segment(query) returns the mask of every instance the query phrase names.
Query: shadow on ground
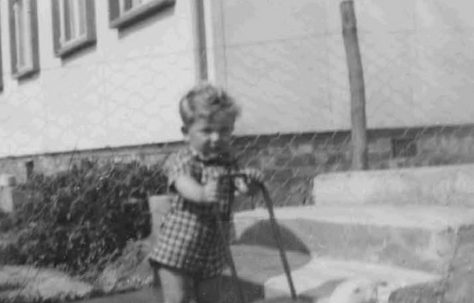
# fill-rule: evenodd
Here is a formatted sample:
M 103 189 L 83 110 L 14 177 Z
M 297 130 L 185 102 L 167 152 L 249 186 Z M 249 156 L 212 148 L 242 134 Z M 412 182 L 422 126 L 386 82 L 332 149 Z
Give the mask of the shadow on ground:
M 235 244 L 256 245 L 276 249 L 278 248 L 276 240 L 269 220 L 262 220 L 254 224 L 248 228 L 240 235 Z M 306 254 L 310 254 L 310 250 L 301 239 L 296 236 L 291 230 L 282 225 L 278 224 L 279 232 L 283 248 L 287 251 L 294 251 Z

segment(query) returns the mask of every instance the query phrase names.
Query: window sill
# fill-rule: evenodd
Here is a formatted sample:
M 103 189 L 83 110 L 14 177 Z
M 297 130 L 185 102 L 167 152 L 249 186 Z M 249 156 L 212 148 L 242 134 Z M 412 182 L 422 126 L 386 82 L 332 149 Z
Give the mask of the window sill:
M 168 7 L 174 5 L 175 0 L 154 0 L 142 5 L 125 13 L 118 17 L 110 21 L 110 28 L 121 28 L 138 21 L 143 17 L 147 15 L 158 11 L 163 10 Z
M 66 43 L 59 48 L 56 53 L 56 56 L 63 58 L 84 48 L 92 45 L 96 42 L 95 38 L 83 37 L 81 37 Z
M 26 67 L 19 69 L 14 73 L 13 72 L 13 77 L 18 80 L 19 80 L 30 77 L 31 76 L 39 71 L 39 69 L 34 67 Z

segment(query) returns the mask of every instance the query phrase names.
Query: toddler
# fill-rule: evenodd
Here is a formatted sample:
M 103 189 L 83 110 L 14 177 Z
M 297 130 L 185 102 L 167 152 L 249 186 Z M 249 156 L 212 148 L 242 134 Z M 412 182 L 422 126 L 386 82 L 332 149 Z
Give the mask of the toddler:
M 158 273 L 166 303 L 189 303 L 194 294 L 198 303 L 220 303 L 220 276 L 227 262 L 225 242 L 217 229 L 216 213 L 224 223 L 224 234 L 229 237 L 232 226 L 232 202 L 235 194 L 253 194 L 263 180 L 263 174 L 255 169 L 240 169 L 230 147 L 235 122 L 241 110 L 231 97 L 221 89 L 209 84 L 202 84 L 190 90 L 179 102 L 179 111 L 183 123 L 182 130 L 187 146 L 167 158 L 164 168 L 168 178 L 169 189 L 176 194 L 170 210 L 165 216 L 158 232 L 157 243 L 150 256 L 150 262 Z M 246 178 L 230 177 L 223 177 L 237 174 L 242 172 Z

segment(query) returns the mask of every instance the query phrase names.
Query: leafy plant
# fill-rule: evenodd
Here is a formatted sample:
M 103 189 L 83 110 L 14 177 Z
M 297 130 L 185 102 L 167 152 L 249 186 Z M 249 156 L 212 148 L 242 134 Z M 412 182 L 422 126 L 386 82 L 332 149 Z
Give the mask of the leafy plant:
M 165 189 L 166 179 L 158 166 L 148 167 L 135 162 L 131 163 L 110 163 L 100 164 L 88 161 L 84 161 L 68 170 L 52 176 L 34 175 L 27 183 L 20 185 L 19 190 L 25 194 L 25 200 L 18 205 L 13 218 L 13 228 L 18 230 L 16 240 L 10 250 L 16 254 L 13 259 L 18 263 L 23 263 L 46 266 L 60 266 L 71 272 L 80 273 L 85 272 L 90 266 L 101 267 L 108 260 L 119 254 L 129 240 L 140 239 L 150 234 L 151 218 L 147 201 L 149 195 L 162 193 Z

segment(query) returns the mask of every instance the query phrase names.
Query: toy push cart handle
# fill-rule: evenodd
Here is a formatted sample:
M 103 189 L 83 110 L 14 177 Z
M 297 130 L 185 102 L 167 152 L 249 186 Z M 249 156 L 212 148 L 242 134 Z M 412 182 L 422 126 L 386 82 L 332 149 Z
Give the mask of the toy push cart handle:
M 283 247 L 280 233 L 278 225 L 275 216 L 273 208 L 273 202 L 267 188 L 264 183 L 260 183 L 260 189 L 262 193 L 263 199 L 265 203 L 269 213 L 269 218 L 271 227 L 279 252 L 282 263 L 288 283 L 292 300 L 297 301 L 297 296 L 292 277 L 288 261 Z M 236 270 L 235 265 L 233 261 L 232 254 L 228 245 L 226 245 L 228 250 L 227 249 L 227 254 L 229 261 L 231 269 L 232 276 L 236 285 L 239 297 L 240 297 L 240 302 L 245 302 L 245 297 L 242 289 L 239 283 Z M 223 231 L 222 221 L 218 217 L 218 228 L 220 232 L 223 239 L 225 238 Z M 234 178 L 236 177 L 247 178 L 247 175 L 240 173 L 235 174 L 230 174 L 226 177 Z
M 263 198 L 269 213 L 269 217 L 270 223 L 276 243 L 277 244 L 283 266 L 288 283 L 292 300 L 297 301 L 297 296 L 292 277 L 288 261 L 284 250 L 278 225 L 275 216 L 273 208 L 273 202 L 265 184 L 260 184 L 260 185 Z
M 232 281 L 236 289 L 239 300 L 240 303 L 244 303 L 247 301 L 246 300 L 242 287 L 238 278 L 237 272 L 234 260 L 233 259 L 231 250 L 227 240 L 227 236 L 224 231 L 224 224 L 220 215 L 216 213 L 217 224 L 217 228 L 221 238 L 224 242 L 226 251 L 227 263 L 228 261 L 231 272 Z
M 297 296 L 293 280 L 291 274 L 290 267 L 284 250 L 279 228 L 276 219 L 274 212 L 272 199 L 266 186 L 263 182 L 259 184 L 266 207 L 269 213 L 269 219 L 272 231 L 277 245 L 282 263 L 284 270 L 288 283 L 291 296 L 292 300 L 297 301 Z M 247 175 L 241 173 L 239 174 L 233 174 L 232 177 L 240 177 L 247 178 Z

